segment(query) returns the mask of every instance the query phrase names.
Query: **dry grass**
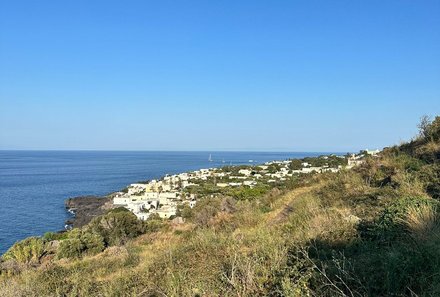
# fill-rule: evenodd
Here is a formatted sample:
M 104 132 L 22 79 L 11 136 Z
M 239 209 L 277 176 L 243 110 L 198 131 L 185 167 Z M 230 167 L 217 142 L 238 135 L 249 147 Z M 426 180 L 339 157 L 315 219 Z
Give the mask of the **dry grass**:
M 411 207 L 408 209 L 406 217 L 403 222 L 416 240 L 420 240 L 425 241 L 435 238 L 440 238 L 440 223 L 438 215 L 435 207 L 429 204 L 426 204 L 415 207 Z
M 296 189 L 285 194 L 279 199 L 274 203 L 273 208 L 276 210 L 269 212 L 266 216 L 266 221 L 270 224 L 278 224 L 284 222 L 292 211 L 295 211 L 297 200 L 302 197 L 308 196 L 312 191 L 319 187 L 319 185 L 314 185 L 312 186 L 304 187 Z
M 54 261 L 51 266 L 25 272 L 14 278 L 0 278 L 0 296 L 46 296 L 41 293 L 52 292 L 54 296 L 264 296 L 271 294 L 278 296 L 319 296 L 352 295 L 350 286 L 365 292 L 359 279 L 368 280 L 372 266 L 379 271 L 370 285 L 371 292 L 386 292 L 389 288 L 387 283 L 381 283 L 385 274 L 395 275 L 403 266 L 405 276 L 415 272 L 411 262 L 426 264 L 422 257 L 416 261 L 412 254 L 408 254 L 412 243 L 402 242 L 375 246 L 373 242 L 363 243 L 358 230 L 359 220 L 366 221 L 376 213 L 367 209 L 382 210 L 386 202 L 395 198 L 387 192 L 400 196 L 409 195 L 420 196 L 424 194 L 422 185 L 408 172 L 401 170 L 401 163 L 394 164 L 391 158 L 385 161 L 387 167 L 393 168 L 393 179 L 399 183 L 399 188 L 376 186 L 364 177 L 383 178 L 377 167 L 370 172 L 344 172 L 312 177 L 314 184 L 296 189 L 270 200 L 269 206 L 263 210 L 261 201 L 237 201 L 230 212 L 217 205 L 210 205 L 216 211 L 206 212 L 197 220 L 178 225 L 170 225 L 160 231 L 139 236 L 124 246 L 110 248 L 95 256 L 74 260 Z M 440 238 L 440 223 L 435 207 L 430 204 L 409 208 L 402 222 L 416 241 L 429 242 L 434 236 Z M 338 251 L 347 251 L 352 258 L 339 258 Z M 360 268 L 356 272 L 348 261 L 357 261 Z M 314 259 L 306 253 L 313 248 L 317 249 Z M 398 282 L 406 284 L 407 280 L 393 279 L 390 283 Z M 299 257 L 296 249 L 304 251 Z M 405 292 L 393 287 L 394 292 Z M 398 248 L 386 250 L 395 244 Z M 358 279 L 354 272 L 360 273 Z
M 440 142 L 430 140 L 432 141 L 429 141 L 425 144 L 421 146 L 416 149 L 416 153 L 420 155 L 429 154 L 434 154 L 439 152 L 440 150 Z

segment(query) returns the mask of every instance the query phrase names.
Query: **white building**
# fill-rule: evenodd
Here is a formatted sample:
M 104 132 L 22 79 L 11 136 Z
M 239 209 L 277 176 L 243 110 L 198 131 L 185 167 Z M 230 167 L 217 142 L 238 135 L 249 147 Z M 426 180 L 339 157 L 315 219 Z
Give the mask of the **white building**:
M 369 155 L 376 156 L 380 151 L 378 149 L 374 150 L 370 150 L 366 149 L 365 152 L 365 153 Z
M 245 181 L 244 180 L 243 185 L 252 187 L 256 185 L 257 183 L 254 181 Z
M 245 169 L 241 169 L 237 172 L 240 174 L 241 174 L 245 176 L 250 176 L 252 172 L 251 170 Z

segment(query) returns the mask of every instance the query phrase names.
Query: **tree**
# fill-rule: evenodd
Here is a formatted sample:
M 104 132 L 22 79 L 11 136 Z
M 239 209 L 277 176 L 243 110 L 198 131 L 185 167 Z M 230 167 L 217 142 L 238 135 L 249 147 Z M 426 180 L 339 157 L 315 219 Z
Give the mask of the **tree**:
M 419 130 L 419 133 L 420 137 L 427 138 L 429 137 L 431 124 L 431 120 L 429 116 L 428 115 L 424 115 L 420 118 L 420 122 L 417 126 Z
M 302 169 L 302 161 L 298 159 L 293 159 L 289 164 L 289 168 L 292 170 L 298 170 Z

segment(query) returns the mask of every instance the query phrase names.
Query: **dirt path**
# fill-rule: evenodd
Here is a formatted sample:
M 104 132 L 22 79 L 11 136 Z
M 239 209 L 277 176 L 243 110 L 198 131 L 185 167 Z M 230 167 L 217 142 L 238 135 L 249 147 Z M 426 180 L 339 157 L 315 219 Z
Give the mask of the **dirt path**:
M 277 210 L 269 214 L 268 219 L 268 225 L 274 225 L 279 224 L 285 221 L 294 210 L 293 203 L 294 205 L 294 200 L 298 197 L 309 194 L 310 192 L 318 187 L 318 185 L 312 185 L 314 186 L 303 187 L 293 190 L 283 196 L 276 204 L 283 204 L 283 206 L 279 206 Z

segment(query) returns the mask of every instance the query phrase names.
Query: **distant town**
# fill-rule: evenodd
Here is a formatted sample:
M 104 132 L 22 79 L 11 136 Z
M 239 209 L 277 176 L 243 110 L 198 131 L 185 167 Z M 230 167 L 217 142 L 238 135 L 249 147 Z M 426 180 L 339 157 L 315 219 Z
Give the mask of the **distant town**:
M 364 150 L 356 154 L 348 154 L 344 156 L 331 155 L 279 161 L 272 161 L 259 165 L 226 166 L 219 168 L 200 169 L 196 171 L 165 176 L 161 179 L 135 183 L 131 184 L 122 191 L 115 193 L 113 200 L 114 207 L 123 207 L 131 211 L 139 220 L 146 220 L 153 215 L 166 219 L 176 217 L 180 209 L 186 207 L 193 208 L 199 199 L 221 195 L 231 189 L 247 191 L 257 188 L 263 188 L 271 185 L 282 184 L 296 175 L 305 174 L 317 174 L 327 172 L 335 173 L 341 170 L 348 170 L 363 163 L 367 157 L 376 157 L 380 150 Z

